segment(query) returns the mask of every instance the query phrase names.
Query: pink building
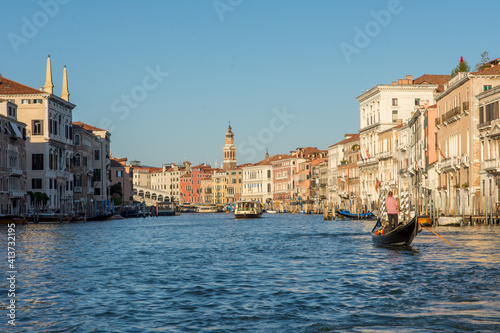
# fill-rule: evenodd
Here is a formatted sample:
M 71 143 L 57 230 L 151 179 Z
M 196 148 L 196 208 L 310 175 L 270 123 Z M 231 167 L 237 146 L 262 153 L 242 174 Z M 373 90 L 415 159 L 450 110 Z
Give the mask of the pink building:
M 210 178 L 213 173 L 213 169 L 209 166 L 208 167 L 205 163 L 198 165 L 191 168 L 191 180 L 190 178 L 191 190 L 189 195 L 190 197 L 190 201 L 186 201 L 184 202 L 199 203 L 203 203 L 202 185 L 202 180 L 205 179 Z M 182 181 L 181 184 L 182 187 Z M 187 180 L 186 183 L 187 185 Z
M 182 202 L 180 203 L 192 203 L 193 197 L 193 181 L 191 172 L 186 174 L 180 177 L 180 189 L 182 197 Z
M 111 186 L 118 184 L 122 185 L 121 186 L 122 197 L 122 207 L 133 206 L 133 195 L 132 172 L 132 168 L 126 164 L 128 158 L 119 158 L 111 157 L 110 166 L 110 180 Z

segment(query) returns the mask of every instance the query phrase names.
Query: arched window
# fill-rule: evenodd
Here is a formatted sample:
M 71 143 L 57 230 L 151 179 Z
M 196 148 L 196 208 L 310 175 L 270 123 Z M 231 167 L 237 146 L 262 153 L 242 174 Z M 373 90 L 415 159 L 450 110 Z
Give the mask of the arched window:
M 80 134 L 79 136 L 78 134 L 74 136 L 74 145 L 79 145 L 81 144 L 80 139 Z
M 267 178 L 270 179 L 271 177 L 271 170 L 268 170 L 267 173 Z

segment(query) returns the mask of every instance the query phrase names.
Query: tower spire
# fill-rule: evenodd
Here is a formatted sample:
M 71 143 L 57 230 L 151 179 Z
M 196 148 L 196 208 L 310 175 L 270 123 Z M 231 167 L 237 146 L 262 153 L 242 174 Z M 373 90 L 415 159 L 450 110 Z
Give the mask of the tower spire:
M 67 71 L 66 66 L 64 66 L 63 75 L 62 89 L 61 98 L 69 102 L 69 95 L 68 86 Z
M 46 77 L 46 81 L 44 87 L 44 91 L 49 93 L 52 94 L 54 85 L 53 84 L 52 80 L 51 61 L 50 56 L 49 54 L 47 60 Z

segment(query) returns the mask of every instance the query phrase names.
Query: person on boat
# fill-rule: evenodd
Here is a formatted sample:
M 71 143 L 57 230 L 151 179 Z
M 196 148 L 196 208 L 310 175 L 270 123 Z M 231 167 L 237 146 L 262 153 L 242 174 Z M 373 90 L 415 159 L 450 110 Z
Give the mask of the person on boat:
M 388 220 L 389 224 L 386 228 L 385 232 L 388 232 L 395 229 L 398 225 L 398 213 L 399 215 L 398 205 L 396 200 L 393 196 L 393 192 L 389 190 L 385 203 L 388 216 Z

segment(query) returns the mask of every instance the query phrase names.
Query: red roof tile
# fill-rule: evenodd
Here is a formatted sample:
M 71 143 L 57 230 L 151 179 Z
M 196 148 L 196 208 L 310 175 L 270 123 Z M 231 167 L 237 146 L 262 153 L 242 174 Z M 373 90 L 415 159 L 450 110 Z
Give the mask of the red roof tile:
M 425 74 L 420 77 L 414 80 L 412 84 L 434 84 L 439 85 L 435 92 L 440 92 L 444 91 L 444 84 L 446 84 L 449 80 L 451 76 L 449 75 L 441 75 L 429 74 Z
M 337 143 L 330 146 L 331 147 L 339 145 L 344 144 L 355 141 L 360 140 L 360 134 L 358 133 L 349 138 L 343 140 Z
M 45 92 L 35 89 L 14 81 L 0 76 L 0 95 L 9 95 L 32 94 L 41 94 L 45 93 Z
M 89 125 L 82 122 L 73 122 L 73 125 L 80 127 L 88 131 L 103 131 L 105 130 Z
M 477 75 L 500 75 L 500 65 L 496 65 L 498 66 L 495 66 L 481 70 L 477 72 L 473 72 L 472 74 Z

